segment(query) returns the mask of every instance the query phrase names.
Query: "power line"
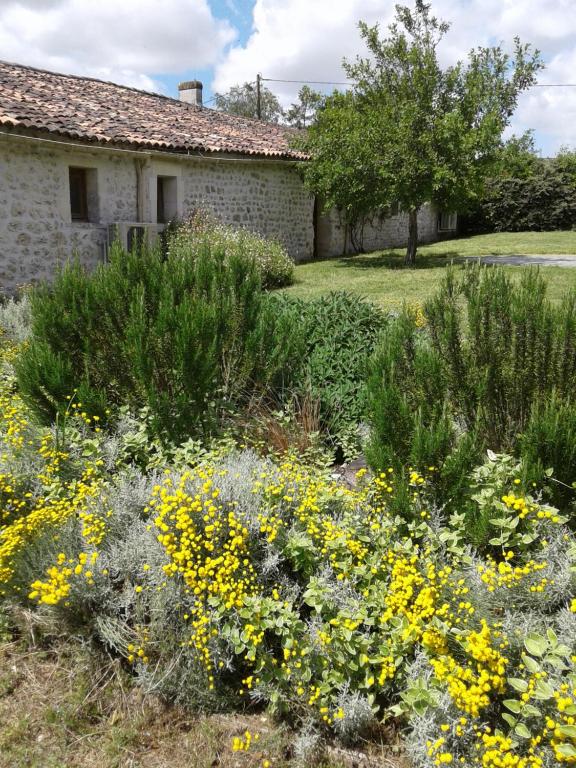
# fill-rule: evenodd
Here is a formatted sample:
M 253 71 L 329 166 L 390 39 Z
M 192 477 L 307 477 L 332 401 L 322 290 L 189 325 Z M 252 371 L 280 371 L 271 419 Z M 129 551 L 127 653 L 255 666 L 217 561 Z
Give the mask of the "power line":
M 289 79 L 284 79 L 268 78 L 262 77 L 260 80 L 268 82 L 291 83 L 309 84 L 328 85 L 349 85 L 353 84 L 353 81 L 321 81 L 311 80 Z M 539 84 L 534 84 L 530 87 L 546 88 L 551 87 L 570 87 L 568 88 L 576 87 L 576 83 L 545 83 Z
M 352 81 L 339 82 L 329 81 L 302 80 L 292 79 L 282 79 L 266 78 L 262 77 L 260 80 L 270 82 L 293 83 L 315 84 L 326 85 L 347 85 L 352 84 Z

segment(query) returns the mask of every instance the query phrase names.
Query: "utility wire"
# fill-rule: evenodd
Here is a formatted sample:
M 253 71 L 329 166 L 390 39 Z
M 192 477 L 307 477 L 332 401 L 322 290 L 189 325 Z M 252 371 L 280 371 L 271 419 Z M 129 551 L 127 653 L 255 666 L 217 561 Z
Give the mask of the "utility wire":
M 332 85 L 347 85 L 352 84 L 352 81 L 339 82 L 327 81 L 300 80 L 266 78 L 262 77 L 260 80 L 270 82 L 295 83 L 313 84 Z
M 353 84 L 353 81 L 320 81 L 310 80 L 288 79 L 279 79 L 262 77 L 261 80 L 268 82 L 291 83 L 313 84 L 326 85 L 348 85 Z M 576 83 L 545 83 L 543 84 L 533 84 L 531 87 L 545 88 L 550 87 L 576 87 Z

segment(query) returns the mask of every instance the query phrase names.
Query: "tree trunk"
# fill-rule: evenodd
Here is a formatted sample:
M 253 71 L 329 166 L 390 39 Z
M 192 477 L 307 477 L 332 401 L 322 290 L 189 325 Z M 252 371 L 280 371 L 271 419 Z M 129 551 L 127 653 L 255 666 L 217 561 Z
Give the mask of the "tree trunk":
M 404 262 L 405 266 L 414 267 L 416 262 L 416 256 L 418 240 L 418 220 L 417 222 L 418 209 L 410 209 L 409 216 L 408 243 Z

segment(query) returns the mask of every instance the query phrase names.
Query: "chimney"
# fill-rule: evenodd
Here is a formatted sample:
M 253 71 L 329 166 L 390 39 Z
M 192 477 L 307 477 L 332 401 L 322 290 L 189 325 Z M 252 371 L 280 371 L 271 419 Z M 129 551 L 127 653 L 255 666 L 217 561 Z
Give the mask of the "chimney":
M 202 107 L 202 91 L 203 87 L 202 82 L 196 80 L 181 82 L 178 86 L 179 96 L 179 100 L 198 106 Z

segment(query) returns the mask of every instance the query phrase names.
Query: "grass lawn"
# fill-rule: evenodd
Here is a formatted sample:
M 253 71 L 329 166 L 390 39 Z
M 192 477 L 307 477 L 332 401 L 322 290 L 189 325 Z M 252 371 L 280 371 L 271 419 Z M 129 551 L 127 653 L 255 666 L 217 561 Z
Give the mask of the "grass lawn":
M 501 233 L 462 238 L 439 242 L 419 248 L 416 269 L 403 268 L 404 249 L 398 249 L 307 263 L 297 266 L 295 272 L 295 284 L 286 290 L 291 295 L 308 298 L 334 290 L 346 290 L 355 292 L 385 307 L 399 306 L 403 301 L 416 302 L 424 300 L 433 293 L 442 279 L 447 265 L 455 260 L 457 269 L 465 268 L 459 260 L 464 257 L 495 255 L 519 255 L 576 254 L 576 232 L 527 232 L 523 233 Z M 576 268 L 552 267 L 542 268 L 549 286 L 549 297 L 558 301 L 569 287 L 576 287 Z M 513 277 L 518 278 L 524 267 L 507 267 Z

